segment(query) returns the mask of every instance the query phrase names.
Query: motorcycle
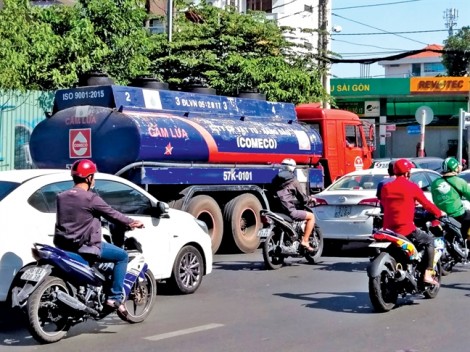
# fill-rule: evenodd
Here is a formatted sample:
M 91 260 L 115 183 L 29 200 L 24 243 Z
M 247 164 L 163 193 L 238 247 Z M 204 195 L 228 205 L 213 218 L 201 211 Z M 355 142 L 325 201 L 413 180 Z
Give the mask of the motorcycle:
M 115 311 L 122 320 L 131 323 L 138 323 L 143 321 L 149 314 L 155 303 L 157 286 L 153 273 L 149 270 L 142 253 L 140 244 L 134 238 L 126 238 L 124 247 L 128 253 L 129 259 L 124 282 L 124 304 L 127 310 L 127 314 L 113 309 L 105 304 L 107 297 L 105 293 L 111 284 L 110 278 L 113 272 L 113 264 L 97 262 L 91 265 L 81 256 L 72 252 L 68 252 L 46 244 L 34 243 L 32 250 L 32 255 L 37 262 L 26 266 L 21 269 L 12 290 L 12 306 L 17 308 L 26 313 L 28 328 L 32 336 L 40 343 L 52 343 L 61 340 L 72 326 L 89 319 L 100 320 Z
M 263 226 L 258 232 L 258 236 L 263 243 L 262 249 L 263 257 L 266 268 L 273 270 L 279 269 L 284 263 L 286 258 L 290 257 L 299 258 L 304 257 L 311 265 L 318 261 L 322 254 L 323 248 L 323 236 L 320 229 L 316 224 L 309 238 L 309 244 L 315 250 L 311 252 L 307 250 L 300 244 L 304 231 L 305 225 L 305 221 L 295 221 L 287 215 L 282 213 L 277 213 L 263 209 L 260 213 Z
M 417 209 L 415 212 L 415 223 L 423 229 L 431 231 L 435 236 L 444 238 L 445 245 L 445 249 L 441 259 L 442 275 L 445 276 L 452 272 L 453 268 L 456 264 L 467 264 L 469 260 L 469 251 L 467 247 L 467 242 L 463 237 L 461 233 L 461 225 L 458 221 L 451 217 L 446 216 L 441 218 L 441 226 L 428 227 L 429 221 L 432 216 L 423 209 Z
M 413 243 L 406 238 L 390 230 L 381 229 L 374 229 L 373 236 L 373 242 L 368 246 L 375 249 L 375 254 L 367 268 L 367 272 L 369 279 L 368 287 L 370 300 L 375 310 L 379 312 L 388 312 L 396 306 L 399 295 L 403 297 L 409 294 L 413 295 L 422 294 L 426 298 L 435 298 L 438 293 L 440 285 L 433 285 L 425 283 L 423 279 L 426 268 L 422 260 L 424 253 L 424 249 L 418 250 Z M 441 264 L 440 260 L 445 247 L 444 241 L 442 237 L 435 237 L 434 241 L 435 251 L 433 259 L 434 279 L 440 284 L 441 280 Z

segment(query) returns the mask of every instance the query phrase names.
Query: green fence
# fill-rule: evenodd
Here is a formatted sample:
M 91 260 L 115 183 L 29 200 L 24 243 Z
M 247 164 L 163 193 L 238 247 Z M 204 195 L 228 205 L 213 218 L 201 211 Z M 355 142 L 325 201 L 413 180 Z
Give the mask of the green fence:
M 29 168 L 33 167 L 29 151 L 29 142 L 31 133 L 33 129 L 39 122 L 45 118 L 45 112 L 52 110 L 54 92 L 45 92 L 33 91 L 24 93 L 15 91 L 0 91 L 0 171 Z

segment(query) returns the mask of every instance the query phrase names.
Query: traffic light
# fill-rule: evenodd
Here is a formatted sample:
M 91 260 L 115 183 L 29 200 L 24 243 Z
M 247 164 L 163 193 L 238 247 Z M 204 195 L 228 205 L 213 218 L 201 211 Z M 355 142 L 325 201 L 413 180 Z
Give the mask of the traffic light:
M 463 128 L 469 127 L 470 125 L 470 113 L 465 111 L 462 108 L 460 111 L 460 120 L 461 118 Z

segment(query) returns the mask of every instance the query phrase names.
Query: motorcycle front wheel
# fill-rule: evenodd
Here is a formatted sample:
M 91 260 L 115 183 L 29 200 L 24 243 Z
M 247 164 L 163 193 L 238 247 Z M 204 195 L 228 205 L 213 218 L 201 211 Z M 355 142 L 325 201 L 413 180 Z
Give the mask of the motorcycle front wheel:
M 312 252 L 305 251 L 304 257 L 305 257 L 309 264 L 315 264 L 320 258 L 322 254 L 324 245 L 324 242 L 322 233 L 318 225 L 315 224 L 315 226 L 310 237 L 309 238 L 309 243 L 312 248 L 314 248 L 314 251 Z
M 397 302 L 398 298 L 398 293 L 395 286 L 395 281 L 390 275 L 388 270 L 383 269 L 378 276 L 369 278 L 369 296 L 372 304 L 374 308 L 377 312 L 387 312 L 394 308 Z
M 130 323 L 139 323 L 145 320 L 150 313 L 155 304 L 157 292 L 157 285 L 153 273 L 148 269 L 145 274 L 145 279 L 141 281 L 137 279 L 130 291 L 129 295 L 124 302 L 124 304 L 127 310 L 127 314 L 124 314 L 117 310 L 118 316 L 123 320 Z
M 267 269 L 271 270 L 275 270 L 281 268 L 284 263 L 284 256 L 281 252 L 280 245 L 281 245 L 280 240 L 280 235 L 272 231 L 270 235 L 268 236 L 263 244 L 263 248 L 262 250 L 264 262 Z
M 28 299 L 26 307 L 28 322 L 28 329 L 35 340 L 41 343 L 53 343 L 62 339 L 66 334 L 70 327 L 68 323 L 68 316 L 64 315 L 66 311 L 57 298 L 57 292 L 61 291 L 69 295 L 69 291 L 64 281 L 58 277 L 49 276 L 37 288 Z

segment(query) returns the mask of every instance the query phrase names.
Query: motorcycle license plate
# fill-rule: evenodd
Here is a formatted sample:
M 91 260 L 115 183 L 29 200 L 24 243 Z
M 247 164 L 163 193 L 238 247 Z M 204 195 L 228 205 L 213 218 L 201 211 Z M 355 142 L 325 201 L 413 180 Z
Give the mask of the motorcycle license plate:
M 259 238 L 266 238 L 270 235 L 271 231 L 271 229 L 269 228 L 262 228 L 264 229 L 259 230 L 258 235 Z
M 45 277 L 47 273 L 46 269 L 39 267 L 31 267 L 33 268 L 29 268 L 22 274 L 21 279 L 27 281 L 32 281 L 37 282 L 41 280 Z
M 370 247 L 381 248 L 386 248 L 392 243 L 390 242 L 374 242 L 376 243 L 372 243 L 368 246 Z

